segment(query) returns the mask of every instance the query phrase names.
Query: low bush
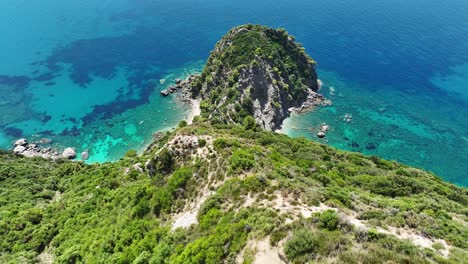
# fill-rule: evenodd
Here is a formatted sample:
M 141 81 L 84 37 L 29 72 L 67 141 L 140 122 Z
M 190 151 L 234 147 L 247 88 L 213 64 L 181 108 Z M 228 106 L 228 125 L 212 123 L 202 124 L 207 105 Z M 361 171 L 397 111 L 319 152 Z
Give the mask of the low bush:
M 293 236 L 285 243 L 285 247 L 284 249 L 285 253 L 289 260 L 293 261 L 299 258 L 303 258 L 309 256 L 313 256 L 316 252 L 317 254 L 320 244 L 319 238 L 310 230 L 305 228 L 303 228 L 294 232 Z
M 339 225 L 340 221 L 340 219 L 336 211 L 332 210 L 327 210 L 323 212 L 322 212 L 319 217 L 319 227 L 322 228 L 332 231 L 337 229 Z

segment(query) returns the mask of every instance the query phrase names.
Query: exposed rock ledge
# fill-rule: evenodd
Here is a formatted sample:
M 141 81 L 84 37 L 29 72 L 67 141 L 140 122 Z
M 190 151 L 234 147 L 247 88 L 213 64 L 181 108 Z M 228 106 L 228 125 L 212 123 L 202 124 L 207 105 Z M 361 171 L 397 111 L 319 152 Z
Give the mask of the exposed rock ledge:
M 41 139 L 40 141 L 31 143 L 26 139 L 22 138 L 15 141 L 13 148 L 13 152 L 16 154 L 21 155 L 25 157 L 41 157 L 46 159 L 50 159 L 54 160 L 62 158 L 69 159 L 76 159 L 77 155 L 76 151 L 72 148 L 68 147 L 61 153 L 56 149 L 49 146 L 43 146 L 48 145 L 52 142 L 48 139 Z M 86 151 L 81 154 L 82 157 L 89 157 Z

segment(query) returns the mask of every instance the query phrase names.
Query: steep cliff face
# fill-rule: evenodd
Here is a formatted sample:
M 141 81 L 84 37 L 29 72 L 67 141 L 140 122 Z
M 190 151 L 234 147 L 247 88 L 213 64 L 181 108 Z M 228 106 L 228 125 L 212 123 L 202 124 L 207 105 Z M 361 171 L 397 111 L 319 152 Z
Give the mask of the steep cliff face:
M 246 116 L 253 116 L 258 124 L 263 128 L 269 130 L 280 128 L 284 119 L 288 117 L 291 108 L 299 107 L 307 101 L 312 99 L 318 90 L 317 75 L 315 69 L 315 61 L 305 53 L 304 48 L 293 39 L 285 30 L 275 29 L 254 25 L 244 25 L 232 29 L 219 41 L 210 56 L 202 74 L 197 80 L 192 83 L 192 92 L 193 96 L 202 98 L 202 113 L 216 123 L 240 123 Z

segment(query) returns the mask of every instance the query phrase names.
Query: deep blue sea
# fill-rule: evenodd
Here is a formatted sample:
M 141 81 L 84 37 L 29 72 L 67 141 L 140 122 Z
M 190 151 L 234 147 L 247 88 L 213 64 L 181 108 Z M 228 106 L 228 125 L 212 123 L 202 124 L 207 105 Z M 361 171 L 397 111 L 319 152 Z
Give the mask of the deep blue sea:
M 0 148 L 10 148 L 13 140 L 22 137 L 33 139 L 50 138 L 56 147 L 73 146 L 79 151 L 90 150 L 90 162 L 101 162 L 119 159 L 128 149 L 141 149 L 150 142 L 153 131 L 171 129 L 188 114 L 189 108 L 173 103 L 173 99 L 160 97 L 159 92 L 176 79 L 200 70 L 217 40 L 233 26 L 246 23 L 256 23 L 285 28 L 303 44 L 308 52 L 318 63 L 319 78 L 324 82 L 322 93 L 334 102 L 332 106 L 320 108 L 313 112 L 294 116 L 285 122 L 284 132 L 292 136 L 304 136 L 339 148 L 392 159 L 429 170 L 456 184 L 468 186 L 468 1 L 464 0 L 256 0 L 223 1 L 219 0 L 100 0 L 2 0 L 0 6 Z M 331 126 L 326 139 L 320 140 L 314 135 L 322 122 Z M 353 117 L 352 122 L 342 121 L 346 114 Z

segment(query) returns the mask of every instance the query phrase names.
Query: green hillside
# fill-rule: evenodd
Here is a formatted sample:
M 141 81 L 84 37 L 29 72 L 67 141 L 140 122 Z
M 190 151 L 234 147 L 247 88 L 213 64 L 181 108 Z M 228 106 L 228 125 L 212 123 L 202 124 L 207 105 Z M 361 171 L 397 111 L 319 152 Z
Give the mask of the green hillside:
M 117 162 L 90 165 L 66 160 L 51 161 L 40 158 L 26 158 L 4 151 L 0 152 L 0 263 L 300 263 L 468 263 L 468 190 L 445 182 L 431 173 L 395 162 L 344 151 L 301 138 L 295 139 L 266 130 L 255 114 L 242 107 L 247 94 L 237 80 L 221 80 L 213 89 L 205 82 L 213 68 L 205 68 L 203 77 L 197 77 L 190 87 L 201 88 L 193 92 L 193 97 L 202 101 L 202 114 L 189 126 L 184 120 L 177 129 L 158 137 L 141 155 L 131 150 Z M 264 49 L 265 41 L 252 41 L 250 34 L 261 32 L 279 32 L 288 39 L 287 32 L 249 25 L 244 27 L 254 32 L 233 42 L 228 52 L 215 49 L 213 55 L 229 58 L 221 66 L 229 71 L 253 57 L 265 62 L 271 54 L 282 54 L 280 58 L 297 58 L 294 50 L 280 46 L 264 55 L 245 52 L 240 60 L 237 45 L 248 51 Z M 313 65 L 312 60 L 300 61 L 293 60 L 283 64 L 295 69 L 285 75 L 272 75 L 274 80 L 291 81 L 300 69 Z M 222 106 L 239 104 L 244 111 L 233 119 L 228 110 L 212 115 L 224 96 L 231 92 L 230 103 Z M 315 90 L 316 76 L 307 71 L 308 81 L 301 79 L 295 86 Z M 283 110 L 289 102 L 303 103 L 304 97 L 291 95 L 289 99 L 277 101 Z M 274 90 L 287 94 L 289 90 L 275 86 Z M 280 121 L 288 115 L 275 113 Z M 221 86 L 230 82 L 234 88 Z

